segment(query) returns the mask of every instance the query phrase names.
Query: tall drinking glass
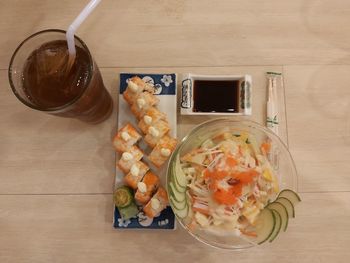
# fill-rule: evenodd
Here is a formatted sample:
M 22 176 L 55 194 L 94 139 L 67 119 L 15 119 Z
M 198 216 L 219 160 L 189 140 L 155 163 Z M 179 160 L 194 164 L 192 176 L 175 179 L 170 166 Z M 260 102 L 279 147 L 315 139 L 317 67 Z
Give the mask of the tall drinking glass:
M 68 60 L 69 56 L 65 34 L 65 30 L 49 29 L 34 34 L 27 38 L 18 46 L 13 55 L 10 62 L 8 74 L 11 87 L 17 98 L 23 103 L 31 108 L 51 114 L 64 117 L 76 118 L 82 121 L 95 124 L 103 121 L 109 117 L 113 108 L 113 102 L 111 97 L 105 87 L 98 67 L 91 55 L 89 50 L 86 45 L 79 37 L 75 37 L 76 52 L 76 57 L 73 65 L 69 65 Z

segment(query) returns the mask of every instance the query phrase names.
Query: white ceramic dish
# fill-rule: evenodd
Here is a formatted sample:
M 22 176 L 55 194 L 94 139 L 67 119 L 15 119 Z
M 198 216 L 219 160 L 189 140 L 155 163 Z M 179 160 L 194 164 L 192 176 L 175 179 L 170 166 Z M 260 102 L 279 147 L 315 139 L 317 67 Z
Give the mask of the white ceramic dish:
M 206 75 L 186 74 L 182 82 L 181 95 L 181 115 L 215 115 L 219 116 L 228 115 L 252 115 L 252 77 L 249 75 Z M 207 111 L 203 112 L 195 110 L 196 98 L 194 85 L 197 80 L 204 81 L 238 81 L 237 93 L 236 95 L 238 99 L 237 106 L 234 112 L 216 112 L 213 108 L 213 111 Z M 208 96 L 208 100 L 213 99 Z M 236 98 L 232 98 L 233 100 Z

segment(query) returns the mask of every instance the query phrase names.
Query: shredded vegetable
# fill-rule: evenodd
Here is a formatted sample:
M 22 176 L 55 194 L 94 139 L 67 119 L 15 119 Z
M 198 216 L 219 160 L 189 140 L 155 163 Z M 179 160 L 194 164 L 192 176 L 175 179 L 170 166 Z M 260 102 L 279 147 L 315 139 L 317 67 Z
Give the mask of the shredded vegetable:
M 275 173 L 266 157 L 270 150 L 271 145 L 267 142 L 262 143 L 259 148 L 254 137 L 244 133 L 240 134 L 233 134 L 225 132 L 217 135 L 203 142 L 200 147 L 193 149 L 182 156 L 180 164 L 188 182 L 187 187 L 187 192 L 192 212 L 192 219 L 188 227 L 192 229 L 198 227 L 214 231 L 230 230 L 238 235 L 243 235 L 247 237 L 256 237 L 256 233 L 254 229 L 257 217 L 262 209 L 267 205 L 268 201 L 274 199 L 278 190 L 278 184 Z

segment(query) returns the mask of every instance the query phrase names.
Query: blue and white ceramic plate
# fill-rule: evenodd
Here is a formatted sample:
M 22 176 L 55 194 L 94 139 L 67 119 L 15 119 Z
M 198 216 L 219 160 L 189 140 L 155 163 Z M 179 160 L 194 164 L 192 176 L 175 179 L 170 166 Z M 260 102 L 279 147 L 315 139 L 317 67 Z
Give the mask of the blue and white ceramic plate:
M 176 85 L 176 74 L 148 74 L 126 73 L 120 73 L 120 81 L 118 112 L 118 128 L 123 126 L 129 122 L 137 129 L 137 121 L 135 117 L 132 113 L 129 106 L 125 101 L 122 95 L 126 88 L 128 79 L 136 75 L 143 79 L 147 83 L 152 84 L 155 88 L 155 94 L 159 97 L 160 101 L 158 107 L 161 111 L 166 113 L 171 127 L 170 134 L 176 138 L 176 116 L 177 112 Z M 140 210 L 140 213 L 136 217 L 129 220 L 123 220 L 120 215 L 118 209 L 115 208 L 114 213 L 114 218 L 113 227 L 120 229 L 175 229 L 175 217 L 169 205 L 159 216 L 153 219 L 149 218 Z M 143 160 L 160 178 L 162 185 L 165 187 L 166 174 L 167 162 L 159 169 L 152 165 L 145 156 Z M 117 167 L 116 172 L 116 176 L 115 185 L 122 185 L 124 174 Z M 144 151 L 146 156 L 150 153 L 151 150 L 142 140 L 138 146 Z M 116 160 L 119 160 L 120 155 L 116 153 Z

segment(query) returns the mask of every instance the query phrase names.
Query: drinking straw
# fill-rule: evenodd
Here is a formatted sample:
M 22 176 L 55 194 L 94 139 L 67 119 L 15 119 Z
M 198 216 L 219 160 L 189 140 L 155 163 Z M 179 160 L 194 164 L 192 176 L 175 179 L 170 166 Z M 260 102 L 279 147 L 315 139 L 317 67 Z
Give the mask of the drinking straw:
M 70 61 L 74 61 L 76 53 L 75 43 L 74 40 L 74 36 L 76 31 L 79 27 L 85 20 L 100 2 L 102 0 L 91 0 L 85 7 L 81 12 L 75 19 L 69 27 L 66 33 L 67 45 L 68 45 L 69 59 Z

